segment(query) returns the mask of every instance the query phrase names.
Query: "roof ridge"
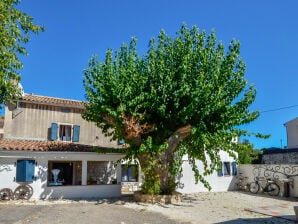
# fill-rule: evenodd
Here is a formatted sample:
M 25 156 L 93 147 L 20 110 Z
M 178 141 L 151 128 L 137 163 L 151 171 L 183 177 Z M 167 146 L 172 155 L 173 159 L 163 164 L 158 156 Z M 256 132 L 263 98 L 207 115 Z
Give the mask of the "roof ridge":
M 22 99 L 26 96 L 31 96 L 42 97 L 54 99 L 63 100 L 71 101 L 82 102 L 86 102 L 86 101 L 74 99 L 72 99 L 57 97 L 49 96 L 39 95 L 31 93 L 29 94 L 30 93 L 25 93 L 23 97 L 22 95 Z

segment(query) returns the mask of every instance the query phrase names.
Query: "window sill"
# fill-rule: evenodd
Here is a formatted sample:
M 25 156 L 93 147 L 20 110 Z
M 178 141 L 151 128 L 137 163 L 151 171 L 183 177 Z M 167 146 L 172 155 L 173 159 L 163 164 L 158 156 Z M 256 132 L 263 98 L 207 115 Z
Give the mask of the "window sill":
M 121 181 L 121 183 L 137 183 L 139 181 Z
M 84 185 L 49 185 L 48 183 L 47 187 L 89 187 L 100 186 L 104 186 L 117 185 L 121 185 L 119 184 L 100 184 Z

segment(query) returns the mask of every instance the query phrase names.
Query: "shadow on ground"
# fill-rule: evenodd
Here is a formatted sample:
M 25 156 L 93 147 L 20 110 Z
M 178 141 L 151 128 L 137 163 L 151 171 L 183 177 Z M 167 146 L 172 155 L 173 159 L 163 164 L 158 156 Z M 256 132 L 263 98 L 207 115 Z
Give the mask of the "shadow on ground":
M 293 224 L 298 222 L 296 222 L 287 220 L 279 218 L 271 217 L 267 217 L 269 218 L 249 218 L 241 219 L 241 218 L 233 220 L 226 221 L 214 223 L 217 224 L 250 224 L 248 223 L 255 224 Z
M 272 196 L 265 193 L 259 193 L 255 194 L 247 191 L 233 191 L 239 193 L 239 194 L 243 194 L 252 196 L 256 196 L 262 198 L 273 198 L 277 200 L 284 201 L 292 201 L 297 202 L 297 198 L 295 197 L 288 197 Z

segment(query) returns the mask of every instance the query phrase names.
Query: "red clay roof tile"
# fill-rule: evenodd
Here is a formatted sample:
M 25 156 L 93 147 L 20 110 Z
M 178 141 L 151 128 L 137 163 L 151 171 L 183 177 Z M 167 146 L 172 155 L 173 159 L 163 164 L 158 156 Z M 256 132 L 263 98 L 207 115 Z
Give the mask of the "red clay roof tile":
M 25 94 L 20 100 L 27 101 L 34 103 L 45 103 L 63 105 L 73 106 L 80 107 L 84 107 L 84 101 L 75 100 L 58 98 L 54 97 L 43 96 L 30 94 Z
M 52 151 L 61 152 L 94 152 L 93 147 L 93 146 L 79 144 L 75 144 L 70 142 L 52 141 L 44 141 L 22 140 L 13 140 L 4 139 L 0 140 L 0 150 L 15 151 L 31 151 L 48 152 Z

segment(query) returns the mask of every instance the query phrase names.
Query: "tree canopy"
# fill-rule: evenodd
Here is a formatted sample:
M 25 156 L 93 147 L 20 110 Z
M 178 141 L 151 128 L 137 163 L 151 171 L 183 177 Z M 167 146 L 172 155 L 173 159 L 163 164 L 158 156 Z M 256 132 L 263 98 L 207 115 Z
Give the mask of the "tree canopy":
M 260 115 L 258 111 L 249 112 L 249 106 L 254 102 L 256 95 L 256 90 L 245 78 L 245 65 L 240 56 L 240 41 L 232 40 L 227 50 L 222 43 L 217 42 L 215 30 L 208 35 L 196 27 L 189 28 L 184 24 L 177 33 L 176 37 L 172 38 L 162 30 L 157 38 L 152 38 L 149 43 L 148 52 L 142 57 L 137 52 L 137 42 L 135 37 L 130 41 L 129 45 L 123 44 L 121 48 L 114 52 L 110 49 L 107 50 L 105 61 L 99 62 L 97 56 L 91 58 L 88 69 L 85 70 L 84 83 L 87 98 L 86 111 L 83 116 L 86 120 L 95 122 L 106 134 L 114 139 L 125 139 L 128 146 L 125 150 L 128 157 L 138 158 L 143 169 L 148 168 L 148 173 L 145 172 L 145 181 L 149 174 L 155 176 L 155 184 L 161 186 L 152 193 L 162 193 L 171 192 L 174 188 L 169 189 L 175 181 L 175 177 L 181 170 L 181 156 L 188 155 L 189 161 L 192 166 L 197 181 L 203 182 L 207 188 L 211 188 L 203 178 L 215 170 L 220 161 L 219 154 L 220 150 L 226 151 L 232 156 L 240 149 L 239 145 L 232 141 L 234 137 L 244 135 L 249 132 L 238 127 L 253 121 Z M 201 160 L 205 168 L 203 172 L 197 169 L 196 160 Z M 206 162 L 210 159 L 211 163 Z
M 18 84 L 20 80 L 20 75 L 18 71 L 22 69 L 23 65 L 19 58 L 20 55 L 27 55 L 27 52 L 24 46 L 30 39 L 30 33 L 34 33 L 36 34 L 44 29 L 44 28 L 33 23 L 33 18 L 17 9 L 16 7 L 20 2 L 20 0 L 2 0 L 0 3 L 0 48 L 1 52 L 0 57 L 0 104 L 4 103 L 7 101 L 14 99 L 19 96 L 20 92 L 18 88 Z

